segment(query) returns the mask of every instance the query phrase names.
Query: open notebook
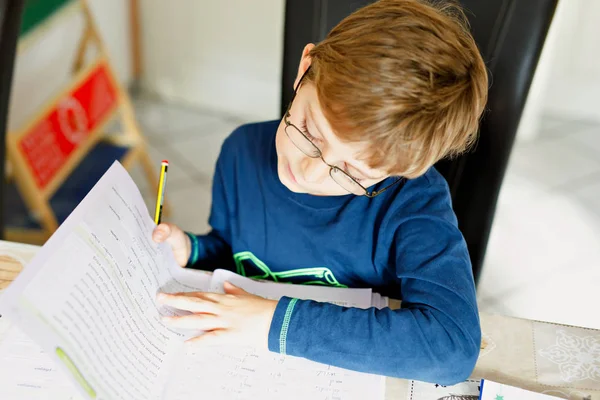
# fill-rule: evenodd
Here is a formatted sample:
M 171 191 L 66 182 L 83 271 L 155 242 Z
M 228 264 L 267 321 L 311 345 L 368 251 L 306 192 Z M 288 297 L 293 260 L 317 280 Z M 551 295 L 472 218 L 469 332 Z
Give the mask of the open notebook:
M 0 298 L 0 310 L 5 330 L 0 349 L 0 398 L 48 398 L 50 393 L 61 393 L 61 398 L 78 397 L 104 399 L 183 399 L 200 397 L 214 399 L 291 399 L 295 398 L 344 399 L 383 399 L 385 378 L 328 366 L 300 358 L 240 347 L 193 348 L 182 345 L 184 340 L 199 333 L 173 329 L 163 323 L 159 317 L 173 312 L 158 306 L 155 300 L 158 291 L 222 291 L 224 281 L 228 280 L 252 293 L 275 299 L 284 295 L 364 308 L 386 306 L 386 300 L 369 289 L 347 289 L 259 282 L 219 269 L 212 275 L 180 268 L 166 244 L 156 244 L 150 239 L 154 226 L 140 193 L 124 168 L 117 161 L 42 248 L 31 262 Z M 15 326 L 8 328 L 5 317 Z M 71 389 L 79 392 L 67 394 Z

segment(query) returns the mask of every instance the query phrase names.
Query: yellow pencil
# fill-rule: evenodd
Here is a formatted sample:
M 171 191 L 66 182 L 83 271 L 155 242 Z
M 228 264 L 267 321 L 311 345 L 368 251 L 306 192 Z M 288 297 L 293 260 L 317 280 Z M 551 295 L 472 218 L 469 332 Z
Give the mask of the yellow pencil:
M 162 211 L 164 199 L 166 185 L 167 171 L 169 163 L 167 160 L 162 160 L 158 190 L 154 220 L 157 225 L 161 222 Z

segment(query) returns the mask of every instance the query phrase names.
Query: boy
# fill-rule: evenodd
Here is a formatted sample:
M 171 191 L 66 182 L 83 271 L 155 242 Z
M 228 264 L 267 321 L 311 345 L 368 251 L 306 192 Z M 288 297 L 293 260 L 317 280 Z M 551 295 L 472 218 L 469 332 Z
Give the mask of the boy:
M 278 301 L 260 298 L 228 284 L 225 295 L 210 293 L 159 294 L 159 302 L 193 312 L 189 315 L 167 319 L 172 325 L 207 331 L 193 340 L 200 345 L 247 344 L 359 371 L 452 385 L 469 377 L 478 356 L 481 336 L 470 260 L 452 208 L 446 181 L 432 166 L 440 158 L 462 152 L 473 142 L 487 97 L 486 67 L 457 7 L 448 5 L 429 5 L 416 0 L 382 0 L 355 12 L 334 28 L 322 43 L 304 47 L 295 85 L 295 95 L 283 120 L 245 125 L 235 130 L 223 144 L 215 171 L 209 233 L 205 235 L 186 233 L 174 225 L 162 224 L 155 229 L 154 240 L 169 242 L 181 266 L 210 270 L 228 268 L 246 276 L 288 282 L 350 287 L 366 287 L 403 301 L 402 310 L 357 309 L 284 297 Z

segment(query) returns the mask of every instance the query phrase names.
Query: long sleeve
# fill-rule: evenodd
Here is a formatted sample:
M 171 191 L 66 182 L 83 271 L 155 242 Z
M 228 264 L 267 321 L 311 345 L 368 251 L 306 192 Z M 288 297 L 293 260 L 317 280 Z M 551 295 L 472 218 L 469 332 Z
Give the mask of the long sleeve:
M 314 196 L 290 191 L 279 179 L 276 137 L 281 120 L 245 125 L 235 130 L 224 143 L 216 166 L 210 222 L 212 230 L 208 235 L 198 237 L 197 261 L 191 266 L 204 269 L 234 268 L 233 254 L 238 255 L 235 271 L 245 276 L 299 284 L 308 283 L 365 287 L 370 286 L 386 295 L 403 300 L 403 308 L 399 310 L 356 309 L 284 297 L 278 302 L 269 333 L 269 349 L 355 370 L 446 384 L 460 381 L 471 373 L 479 352 L 481 336 L 470 262 L 465 244 L 452 209 L 448 187 L 443 177 L 433 169 L 420 177 L 395 186 L 373 200 L 363 196 Z
M 186 232 L 190 238 L 192 245 L 192 250 L 186 267 L 191 268 L 212 271 L 218 268 L 233 270 L 234 268 L 231 245 L 231 226 L 229 206 L 224 170 L 226 163 L 223 150 L 217 160 L 212 188 L 212 202 L 209 220 L 211 229 L 207 234 L 201 235 Z
M 278 303 L 269 333 L 269 347 L 271 351 L 288 354 L 359 371 L 444 384 L 453 384 L 468 378 L 474 367 L 479 353 L 481 334 L 470 261 L 462 235 L 453 222 L 431 214 L 416 214 L 402 220 L 394 231 L 389 252 L 389 263 L 401 291 L 394 297 L 402 298 L 401 310 L 346 308 L 334 305 L 284 297 Z

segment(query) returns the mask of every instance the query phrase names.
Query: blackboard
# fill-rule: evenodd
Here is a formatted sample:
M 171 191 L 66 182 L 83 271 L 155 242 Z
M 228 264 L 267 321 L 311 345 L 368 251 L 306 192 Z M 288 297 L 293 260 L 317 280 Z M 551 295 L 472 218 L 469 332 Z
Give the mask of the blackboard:
M 33 30 L 62 8 L 74 0 L 26 0 L 23 14 L 20 32 L 20 37 L 22 37 Z

